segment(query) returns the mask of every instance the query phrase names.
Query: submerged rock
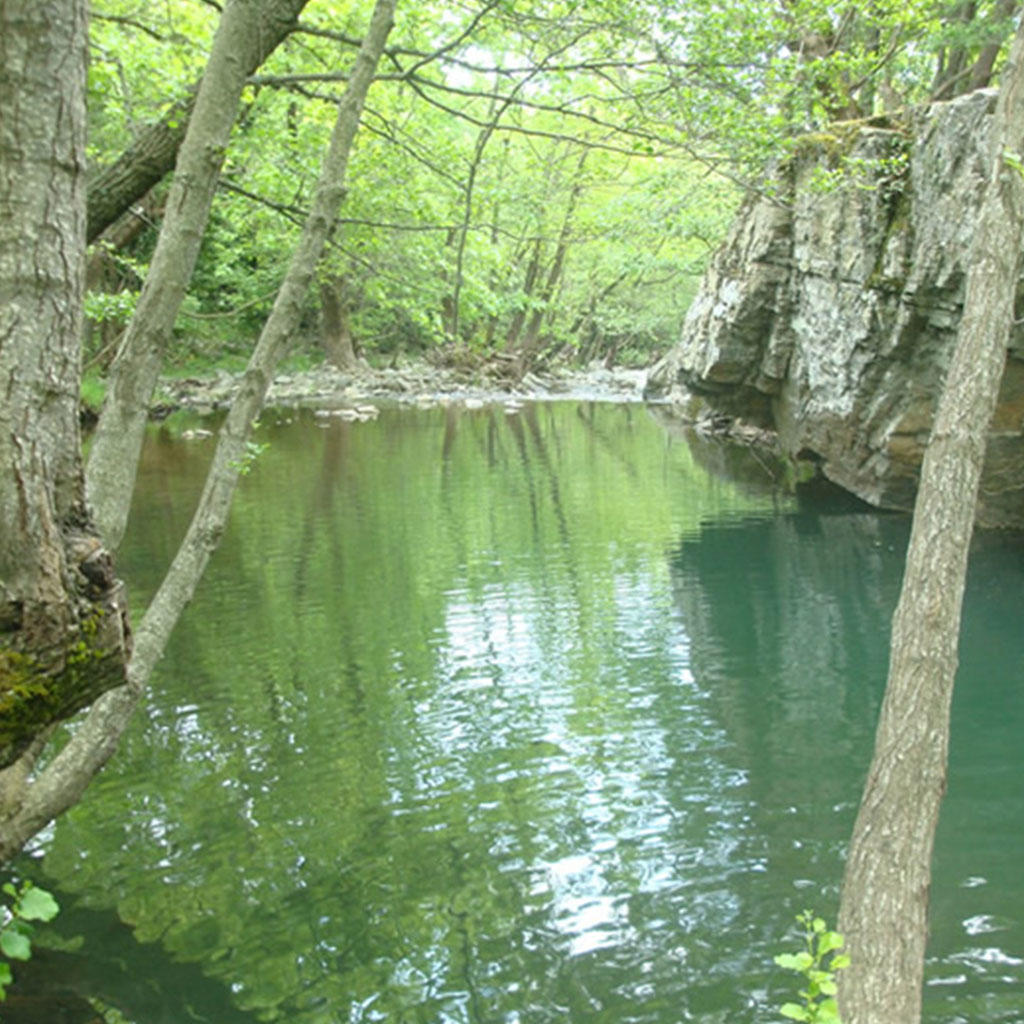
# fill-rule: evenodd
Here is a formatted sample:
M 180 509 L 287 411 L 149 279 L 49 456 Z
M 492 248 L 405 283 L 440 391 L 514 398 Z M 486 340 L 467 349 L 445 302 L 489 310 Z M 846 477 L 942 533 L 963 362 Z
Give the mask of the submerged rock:
M 912 509 L 923 453 L 962 311 L 967 258 L 985 180 L 985 151 L 995 92 L 986 90 L 923 110 L 909 129 L 843 126 L 835 134 L 810 137 L 789 163 L 781 198 L 750 196 L 741 209 L 730 234 L 712 262 L 687 316 L 680 343 L 649 374 L 646 396 L 668 400 L 687 419 L 721 413 L 777 430 L 781 448 L 792 457 L 815 462 L 825 476 L 877 507 Z M 1014 329 L 999 406 L 992 429 L 979 502 L 979 523 L 1024 526 L 1024 331 Z

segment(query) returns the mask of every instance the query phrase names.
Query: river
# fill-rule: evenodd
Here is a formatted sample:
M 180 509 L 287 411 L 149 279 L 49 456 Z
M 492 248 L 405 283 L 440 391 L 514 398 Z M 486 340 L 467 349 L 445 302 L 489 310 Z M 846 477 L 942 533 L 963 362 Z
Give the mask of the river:
M 562 402 L 504 408 L 390 408 L 367 424 L 287 410 L 266 414 L 257 436 L 266 448 L 243 479 L 227 534 L 154 679 L 151 699 L 87 798 L 50 830 L 22 868 L 57 894 L 63 909 L 4 1019 L 16 1024 L 46 989 L 92 998 L 112 1023 L 489 1024 L 768 1024 L 798 986 L 771 958 L 795 947 L 794 916 L 806 906 L 834 921 L 844 854 L 871 748 L 909 522 L 840 500 L 795 501 L 752 454 L 677 437 L 642 406 Z M 974 543 L 953 722 L 951 777 L 937 843 L 925 1005 L 927 1024 L 1024 1021 L 1024 629 L 1024 539 L 988 533 Z M 182 437 L 197 422 L 182 414 L 150 430 L 122 570 L 140 609 L 172 555 L 200 486 L 213 441 Z

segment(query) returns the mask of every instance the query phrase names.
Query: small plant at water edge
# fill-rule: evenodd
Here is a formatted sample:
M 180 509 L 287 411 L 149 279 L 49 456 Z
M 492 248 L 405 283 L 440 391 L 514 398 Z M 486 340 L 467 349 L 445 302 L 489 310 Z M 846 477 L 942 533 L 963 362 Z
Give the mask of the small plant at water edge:
M 49 892 L 24 881 L 19 889 L 9 882 L 2 885 L 2 891 L 7 899 L 0 908 L 0 952 L 5 959 L 0 960 L 0 1001 L 6 997 L 6 991 L 12 980 L 12 972 L 9 960 L 27 961 L 31 955 L 30 937 L 33 930 L 31 921 L 51 921 L 59 911 L 58 903 Z
M 781 1014 L 788 1019 L 816 1024 L 841 1024 L 836 1001 L 836 973 L 850 964 L 849 956 L 840 952 L 845 942 L 841 934 L 828 930 L 825 921 L 806 910 L 796 918 L 803 929 L 805 948 L 794 954 L 781 954 L 774 957 L 775 964 L 804 976 L 805 987 L 799 993 L 803 1003 L 785 1003 L 780 1009 Z
M 244 476 L 248 474 L 256 460 L 269 446 L 267 443 L 260 443 L 249 440 L 245 442 L 245 451 L 241 458 L 237 460 L 233 460 L 230 465 L 237 470 L 240 475 Z

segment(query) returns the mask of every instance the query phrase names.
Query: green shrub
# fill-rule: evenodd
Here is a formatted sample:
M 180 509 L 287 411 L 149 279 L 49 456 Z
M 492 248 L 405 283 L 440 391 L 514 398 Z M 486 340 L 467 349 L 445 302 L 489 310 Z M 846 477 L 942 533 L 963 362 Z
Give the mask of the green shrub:
M 31 936 L 33 929 L 31 921 L 51 921 L 59 911 L 57 902 L 50 893 L 27 882 L 22 883 L 20 888 L 9 882 L 2 885 L 2 892 L 8 899 L 0 909 L 0 953 L 4 959 L 0 959 L 0 1000 L 6 999 L 6 991 L 13 979 L 10 960 L 26 961 L 31 957 Z
M 849 965 L 849 957 L 841 952 L 844 942 L 841 934 L 828 930 L 824 920 L 806 910 L 796 918 L 803 929 L 804 949 L 792 954 L 780 954 L 773 958 L 777 965 L 802 975 L 806 987 L 800 990 L 801 1004 L 785 1003 L 780 1009 L 781 1014 L 788 1019 L 815 1024 L 841 1024 L 836 1001 L 836 973 Z

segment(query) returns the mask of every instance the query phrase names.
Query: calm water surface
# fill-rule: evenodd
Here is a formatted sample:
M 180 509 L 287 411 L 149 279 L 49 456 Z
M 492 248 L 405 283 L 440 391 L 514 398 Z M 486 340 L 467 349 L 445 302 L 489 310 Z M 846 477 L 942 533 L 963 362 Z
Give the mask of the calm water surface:
M 675 439 L 642 407 L 564 403 L 530 406 L 515 417 L 496 409 L 392 409 L 365 425 L 291 412 L 268 416 L 260 431 L 269 448 L 243 481 L 229 531 L 154 681 L 152 697 L 114 762 L 26 865 L 65 907 L 13 1012 L 54 987 L 99 1001 L 134 1022 L 475 1024 L 769 1022 L 795 989 L 770 958 L 792 944 L 791 918 L 807 905 L 834 919 L 843 855 L 870 750 L 908 526 L 906 519 L 845 508 L 800 508 L 733 454 Z M 952 772 L 936 856 L 926 1018 L 932 1024 L 1024 1021 L 1024 685 L 1024 542 L 990 535 L 975 543 L 953 727 Z M 181 421 L 152 430 L 123 568 L 140 607 L 175 549 L 213 444 L 180 439 Z

